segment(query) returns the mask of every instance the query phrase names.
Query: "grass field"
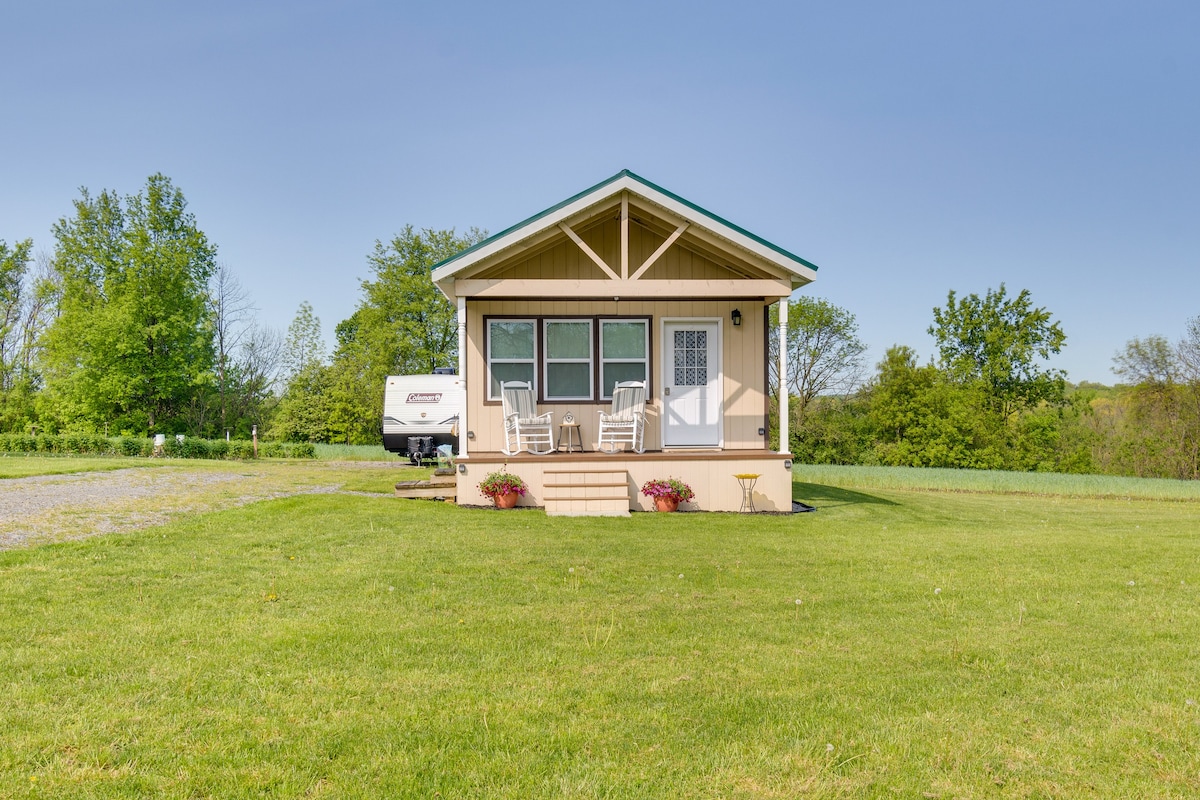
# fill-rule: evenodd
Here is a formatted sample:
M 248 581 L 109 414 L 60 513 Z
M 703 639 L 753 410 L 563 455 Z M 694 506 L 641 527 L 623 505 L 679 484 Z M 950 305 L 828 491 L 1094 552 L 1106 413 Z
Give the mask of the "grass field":
M 109 471 L 134 467 L 148 467 L 178 464 L 178 461 L 156 460 L 126 457 L 95 457 L 6 454 L 0 457 L 0 479 L 26 477 L 36 475 L 58 475 L 84 472 Z
M 329 444 L 315 444 L 317 458 L 323 460 L 370 461 L 376 461 L 383 462 L 388 461 L 399 462 L 403 461 L 395 454 L 385 451 L 381 445 L 351 445 Z
M 942 474 L 797 469 L 797 497 L 818 505 L 818 513 L 794 515 L 638 514 L 629 519 L 549 519 L 537 510 L 498 512 L 382 497 L 316 495 L 265 502 L 129 534 L 0 553 L 0 681 L 0 797 L 1062 797 L 1194 797 L 1200 794 L 1200 542 L 1200 501 L 1106 496 L 1087 483 L 968 492 Z

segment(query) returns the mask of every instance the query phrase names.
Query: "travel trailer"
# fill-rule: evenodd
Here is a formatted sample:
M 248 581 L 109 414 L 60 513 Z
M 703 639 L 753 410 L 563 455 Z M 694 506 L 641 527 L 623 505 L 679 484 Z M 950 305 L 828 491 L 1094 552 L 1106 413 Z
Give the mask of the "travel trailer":
M 408 456 L 415 463 L 434 457 L 436 449 L 442 445 L 450 445 L 456 452 L 458 441 L 458 422 L 465 400 L 464 382 L 459 376 L 452 374 L 428 374 L 422 375 L 390 376 L 386 377 L 382 425 L 383 444 L 386 451 Z

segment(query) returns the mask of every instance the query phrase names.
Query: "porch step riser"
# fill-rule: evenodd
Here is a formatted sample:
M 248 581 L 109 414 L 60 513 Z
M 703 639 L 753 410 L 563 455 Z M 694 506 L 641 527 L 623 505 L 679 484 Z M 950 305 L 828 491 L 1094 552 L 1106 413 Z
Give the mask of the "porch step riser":
M 548 516 L 629 516 L 630 500 L 628 492 L 629 478 L 627 472 L 616 470 L 548 470 L 544 473 L 543 482 L 545 511 Z

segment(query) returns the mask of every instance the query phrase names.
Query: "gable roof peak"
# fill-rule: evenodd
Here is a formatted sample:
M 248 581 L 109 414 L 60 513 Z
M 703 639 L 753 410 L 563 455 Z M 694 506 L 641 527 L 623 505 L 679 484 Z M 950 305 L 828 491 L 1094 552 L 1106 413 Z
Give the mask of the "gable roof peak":
M 496 255 L 540 232 L 558 225 L 584 210 L 627 190 L 734 245 L 769 261 L 789 272 L 803 284 L 815 279 L 816 265 L 685 199 L 627 169 L 623 169 L 614 175 L 432 266 L 433 280 L 445 291 L 455 274 Z

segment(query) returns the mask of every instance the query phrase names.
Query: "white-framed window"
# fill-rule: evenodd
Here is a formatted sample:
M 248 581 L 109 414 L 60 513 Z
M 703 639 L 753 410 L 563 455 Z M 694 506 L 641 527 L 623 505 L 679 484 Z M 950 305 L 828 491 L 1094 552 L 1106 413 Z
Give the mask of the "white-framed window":
M 590 400 L 594 397 L 593 378 L 593 340 L 591 319 L 545 319 L 543 323 L 544 356 L 543 361 L 543 380 L 544 396 L 547 401 L 564 400 Z
M 611 399 L 616 383 L 623 381 L 647 381 L 649 369 L 649 321 L 645 319 L 600 319 L 600 371 L 601 399 Z
M 488 321 L 487 338 L 487 356 L 489 379 L 488 400 L 500 400 L 500 382 L 505 381 L 527 381 L 537 390 L 536 350 L 536 321 L 532 319 L 492 319 Z
M 499 402 L 501 381 L 526 381 L 532 385 L 540 402 L 602 402 L 610 400 L 616 382 L 631 380 L 650 382 L 650 317 L 592 317 L 566 318 L 537 316 L 528 318 L 485 318 L 486 339 L 485 352 L 488 385 L 487 401 Z

